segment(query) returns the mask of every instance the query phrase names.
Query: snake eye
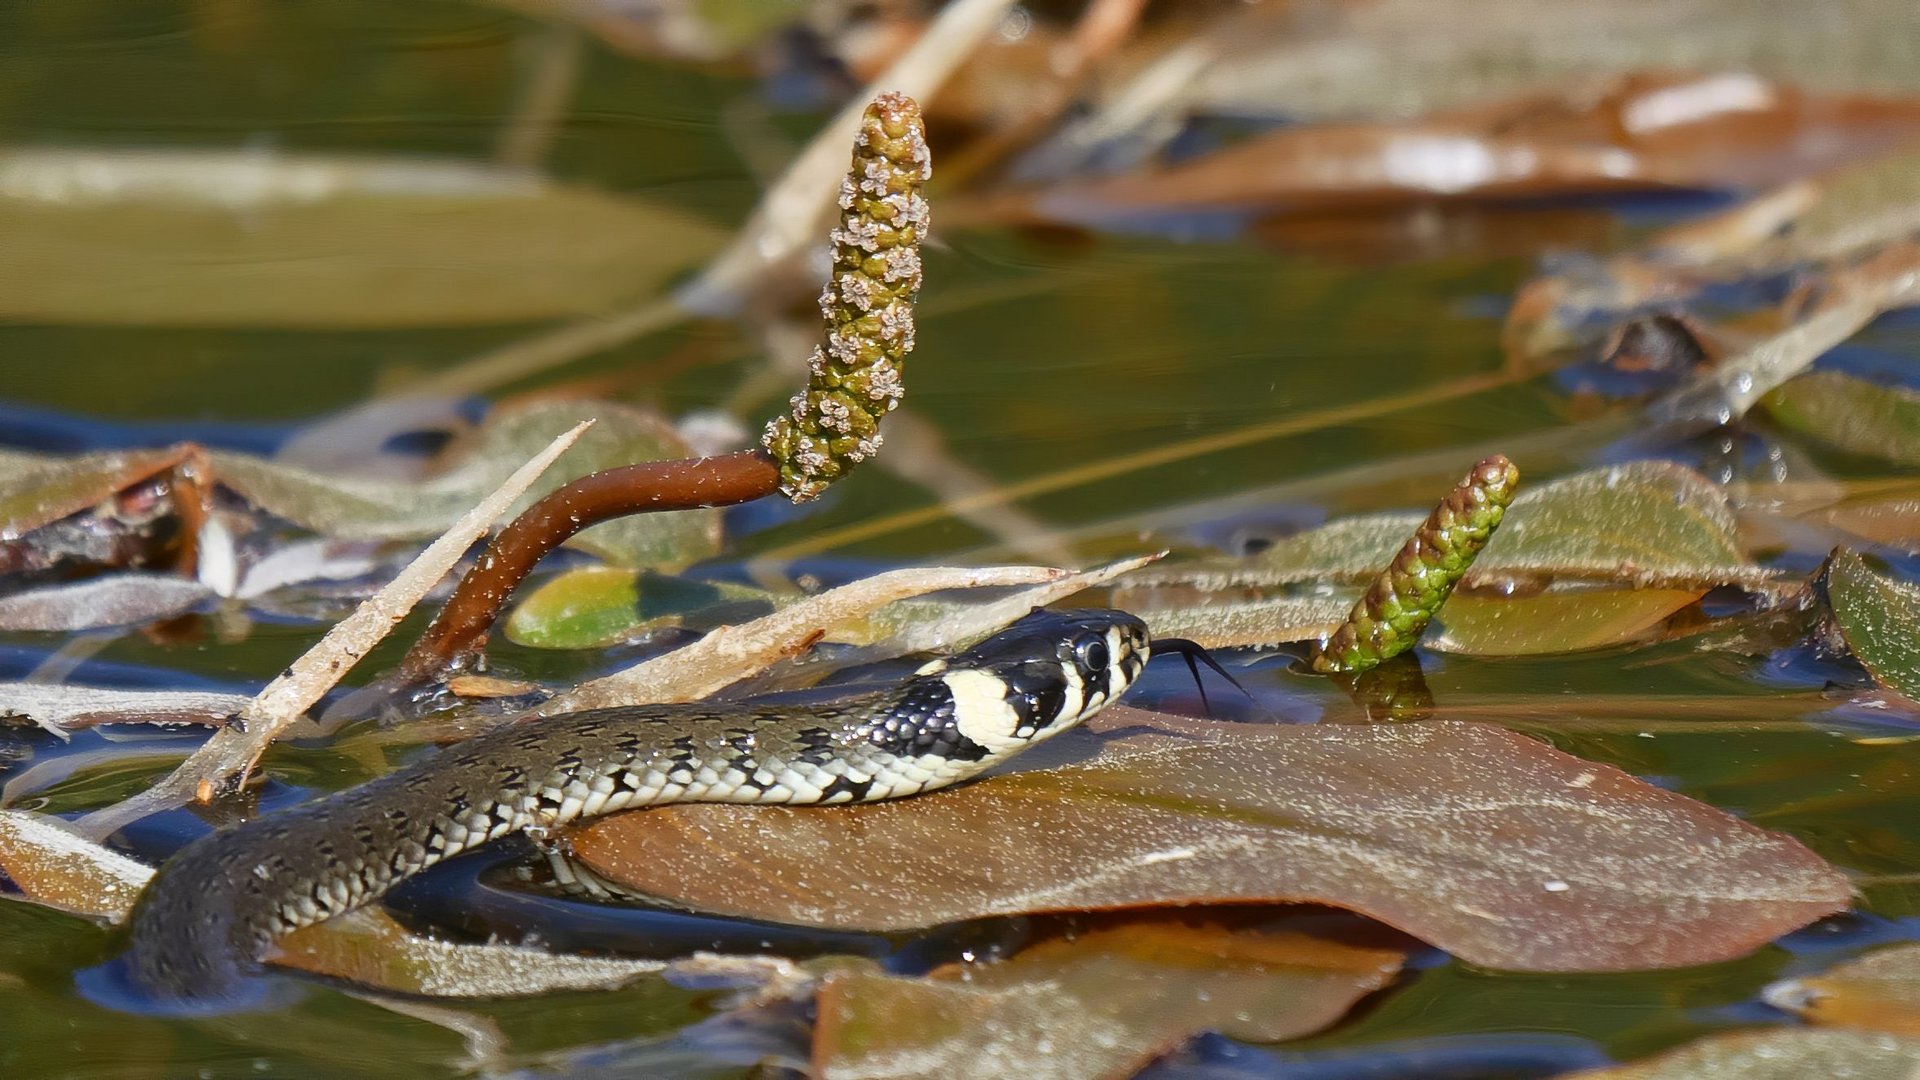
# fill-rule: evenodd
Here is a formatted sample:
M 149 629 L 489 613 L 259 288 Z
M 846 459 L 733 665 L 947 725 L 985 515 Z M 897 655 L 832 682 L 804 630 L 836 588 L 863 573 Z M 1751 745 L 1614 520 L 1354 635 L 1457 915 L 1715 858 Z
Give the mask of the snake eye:
M 1089 637 L 1078 642 L 1075 647 L 1076 658 L 1081 667 L 1088 672 L 1097 673 L 1105 670 L 1109 662 L 1109 651 L 1105 639 L 1100 637 Z

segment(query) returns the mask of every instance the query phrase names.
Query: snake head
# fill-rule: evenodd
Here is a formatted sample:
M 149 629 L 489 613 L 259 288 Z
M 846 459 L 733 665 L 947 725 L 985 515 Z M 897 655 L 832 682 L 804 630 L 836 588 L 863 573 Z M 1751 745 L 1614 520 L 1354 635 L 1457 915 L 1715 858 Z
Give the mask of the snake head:
M 1062 610 L 1037 609 L 1003 631 L 956 656 L 927 665 L 919 674 L 939 678 L 951 692 L 960 733 L 994 753 L 1002 753 L 1070 728 L 1118 700 L 1140 675 L 1150 655 L 1149 633 L 1142 620 L 1121 611 L 1098 609 Z

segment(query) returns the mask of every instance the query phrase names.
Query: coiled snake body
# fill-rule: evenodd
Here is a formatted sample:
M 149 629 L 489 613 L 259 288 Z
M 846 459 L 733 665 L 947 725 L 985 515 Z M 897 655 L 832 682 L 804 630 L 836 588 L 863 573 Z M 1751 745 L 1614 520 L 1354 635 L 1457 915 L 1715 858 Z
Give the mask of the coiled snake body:
M 812 709 L 669 705 L 610 708 L 547 717 L 491 732 L 362 786 L 198 839 L 167 861 L 135 906 L 126 970 L 138 989 L 159 1003 L 190 1005 L 230 999 L 280 935 L 372 902 L 407 877 L 487 841 L 626 809 L 689 802 L 798 804 L 876 801 L 929 791 L 961 781 L 1091 716 L 1120 697 L 1143 669 L 1151 649 L 1141 621 L 1116 610 L 1036 611 L 972 650 L 927 664 L 894 688 Z

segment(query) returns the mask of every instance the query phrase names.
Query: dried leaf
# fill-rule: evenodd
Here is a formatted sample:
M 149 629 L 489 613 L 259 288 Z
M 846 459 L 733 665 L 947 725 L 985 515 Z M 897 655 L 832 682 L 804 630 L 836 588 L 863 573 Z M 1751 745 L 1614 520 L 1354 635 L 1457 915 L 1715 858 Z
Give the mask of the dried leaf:
M 1886 1035 L 1793 1028 L 1776 1028 L 1711 1036 L 1650 1059 L 1616 1067 L 1567 1074 L 1563 1080 L 1810 1080 L 1815 1077 L 1854 1080 L 1911 1080 L 1920 1066 L 1920 1041 Z
M 867 967 L 829 972 L 818 987 L 813 1069 L 827 1080 L 913 1075 L 989 1079 L 1017 1076 L 1033 1080 L 1126 1077 L 1196 1032 L 1212 1030 L 1250 1041 L 1279 1041 L 1312 1033 L 1339 1019 L 1356 1000 L 1390 982 L 1400 965 L 1399 953 L 1340 945 L 1301 934 L 1187 925 L 1165 918 L 1123 923 L 1069 939 L 1049 940 L 999 963 L 947 965 L 920 979 L 895 977 Z
M 0 630 L 73 632 L 112 626 L 136 625 L 177 617 L 215 597 L 214 591 L 198 581 L 160 573 L 124 572 L 75 583 L 31 589 L 0 597 Z
M 1857 553 L 1844 549 L 1833 553 L 1825 578 L 1827 596 L 1836 622 L 1850 650 L 1876 681 L 1915 702 L 1920 702 L 1920 587 L 1875 573 Z
M 516 322 L 601 313 L 645 298 L 666 276 L 696 263 L 720 244 L 717 230 L 664 207 L 542 180 L 532 174 L 464 163 L 210 151 L 15 148 L 0 154 L 0 231 L 10 239 L 0 265 L 0 316 L 18 320 L 76 324 L 227 325 L 353 328 Z
M 1920 393 L 1900 386 L 1885 386 L 1836 371 L 1813 371 L 1786 382 L 1764 398 L 1760 404 L 1774 421 L 1791 430 L 1851 453 L 1867 455 L 1909 466 L 1920 465 Z
M 1215 902 L 1304 901 L 1344 906 L 1393 924 L 1478 965 L 1536 971 L 1627 970 L 1705 963 L 1730 958 L 1850 902 L 1849 880 L 1790 838 L 1758 829 L 1711 807 L 1498 728 L 1455 722 L 1350 727 L 1239 725 L 1144 713 L 1121 707 L 1022 760 L 1072 762 L 1052 770 L 1017 773 L 909 800 L 825 809 L 675 807 L 605 819 L 573 834 L 574 852 L 598 872 L 628 887 L 697 909 L 819 927 L 899 930 L 997 914 Z
M 178 446 L 161 450 L 97 452 L 71 456 L 55 457 L 0 449 L 0 539 L 13 539 L 49 523 L 99 504 L 117 492 L 179 465 L 192 453 L 192 447 Z
M 1861 1029 L 1920 1038 L 1920 944 L 1905 944 L 1879 949 L 1822 973 L 1773 983 L 1764 992 L 1765 1000 L 1775 1007 L 1797 1013 L 1809 1022 L 1825 1026 Z
M 449 465 L 429 480 L 414 482 L 345 476 L 232 453 L 213 455 L 220 482 L 275 515 L 331 537 L 355 539 L 423 538 L 437 535 L 506 479 L 519 465 L 582 419 L 597 418 L 596 424 L 543 480 L 514 503 L 515 513 L 564 483 L 597 470 L 637 462 L 685 457 L 688 450 L 669 425 L 653 413 L 604 401 L 541 401 L 526 406 L 496 410 L 466 444 L 449 452 Z M 720 516 L 714 509 L 627 517 L 588 528 L 569 543 L 619 564 L 641 566 L 680 566 L 718 552 Z

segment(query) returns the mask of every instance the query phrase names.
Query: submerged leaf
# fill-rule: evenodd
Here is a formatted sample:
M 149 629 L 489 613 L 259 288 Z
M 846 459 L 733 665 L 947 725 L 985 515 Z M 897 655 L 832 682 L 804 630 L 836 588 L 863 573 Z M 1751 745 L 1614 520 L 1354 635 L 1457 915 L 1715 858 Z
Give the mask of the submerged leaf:
M 1811 1080 L 1815 1078 L 1847 1078 L 1851 1080 L 1911 1080 L 1920 1066 L 1920 1040 L 1857 1032 L 1778 1028 L 1711 1036 L 1647 1060 L 1610 1068 L 1568 1074 L 1563 1080 Z
M 516 606 L 505 623 L 505 636 L 518 644 L 536 648 L 567 649 L 602 648 L 657 629 L 682 625 L 690 615 L 702 614 L 714 621 L 737 622 L 766 613 L 773 607 L 774 595 L 755 587 L 728 582 L 698 581 L 622 567 L 582 567 L 562 574 L 541 585 Z
M 0 153 L 0 232 L 9 238 L 0 266 L 0 317 L 38 322 L 97 324 L 393 327 L 526 321 L 602 313 L 643 299 L 669 274 L 696 263 L 719 244 L 717 230 L 663 207 L 546 181 L 527 173 L 464 163 L 210 151 L 17 148 Z
M 1774 390 L 1761 401 L 1770 416 L 1783 427 L 1849 452 L 1868 455 L 1903 465 L 1920 465 L 1920 394 L 1904 387 L 1886 386 L 1835 371 L 1814 371 L 1796 377 Z
M 1836 621 L 1849 649 L 1876 681 L 1916 702 L 1920 702 L 1920 587 L 1875 573 L 1857 553 L 1844 549 L 1834 553 L 1826 573 L 1826 593 Z
M 1920 944 L 1910 943 L 1879 949 L 1820 974 L 1780 981 L 1769 986 L 1763 995 L 1769 1004 L 1798 1014 L 1808 1021 L 1820 1025 L 1872 1030 L 1920 1038 Z
M 1628 589 L 1555 585 L 1536 595 L 1481 595 L 1456 593 L 1441 612 L 1438 630 L 1426 642 L 1435 650 L 1482 656 L 1518 656 L 1572 652 L 1604 648 L 1635 641 L 1705 594 L 1705 589 Z
M 573 834 L 575 854 L 625 886 L 693 908 L 797 924 L 847 929 L 900 930 L 998 914 L 1216 902 L 1301 901 L 1338 905 L 1382 919 L 1479 965 L 1537 971 L 1628 970 L 1705 963 L 1737 956 L 1791 928 L 1845 907 L 1852 894 L 1848 879 L 1790 838 L 1756 828 L 1721 811 L 1498 728 L 1457 722 L 1348 727 L 1280 727 L 1191 720 L 1120 708 L 1028 755 L 1024 763 L 1071 762 L 895 802 L 812 809 L 677 807 L 607 818 Z
M 1131 1076 L 1146 1063 L 1201 1030 L 1261 1042 L 1301 1037 L 1337 1021 L 1357 999 L 1385 985 L 1400 968 L 1398 952 L 1356 948 L 1300 934 L 1190 926 L 1162 918 L 1127 922 L 1069 939 L 1051 939 L 997 963 L 947 965 L 922 978 L 902 978 L 863 968 L 830 972 L 817 989 L 814 1069 L 823 1079 L 913 1075 L 986 1080 L 1016 1076 L 1036 1080 Z

